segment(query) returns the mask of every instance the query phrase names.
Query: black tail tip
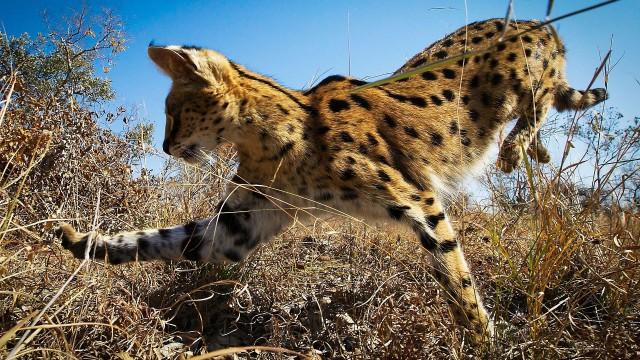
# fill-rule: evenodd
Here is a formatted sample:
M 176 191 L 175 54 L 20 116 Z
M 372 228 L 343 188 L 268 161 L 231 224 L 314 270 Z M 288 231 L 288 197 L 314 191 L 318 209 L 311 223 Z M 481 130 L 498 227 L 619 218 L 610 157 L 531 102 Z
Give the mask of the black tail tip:
M 609 95 L 606 89 L 602 88 L 595 88 L 597 89 L 592 89 L 591 92 L 594 96 L 596 98 L 595 103 L 597 103 L 608 99 L 609 97 Z

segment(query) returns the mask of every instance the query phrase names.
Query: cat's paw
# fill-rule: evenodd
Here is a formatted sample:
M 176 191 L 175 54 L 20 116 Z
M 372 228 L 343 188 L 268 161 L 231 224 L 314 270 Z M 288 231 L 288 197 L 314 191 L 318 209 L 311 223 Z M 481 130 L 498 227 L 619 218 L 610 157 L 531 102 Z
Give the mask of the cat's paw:
M 506 173 L 510 173 L 519 165 L 522 160 L 522 154 L 517 145 L 515 144 L 505 142 L 501 147 L 496 164 L 497 168 Z
M 61 239 L 61 243 L 64 248 L 72 252 L 75 257 L 80 259 L 84 258 L 86 243 L 92 233 L 80 233 L 75 230 L 73 226 L 67 223 L 62 223 L 59 227 L 54 230 L 54 234 L 56 238 Z
M 532 143 L 527 150 L 529 157 L 533 159 L 539 163 L 543 163 L 545 164 L 550 162 L 551 156 L 548 150 L 540 143 L 536 144 Z

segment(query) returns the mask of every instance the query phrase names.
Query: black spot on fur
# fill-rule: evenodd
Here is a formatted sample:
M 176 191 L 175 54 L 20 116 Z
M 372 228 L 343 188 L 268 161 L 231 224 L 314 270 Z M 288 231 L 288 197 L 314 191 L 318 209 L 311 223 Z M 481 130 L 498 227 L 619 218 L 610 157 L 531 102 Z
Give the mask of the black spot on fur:
M 341 200 L 354 200 L 358 198 L 358 194 L 356 190 L 352 188 L 346 187 L 340 189 L 342 190 Z
M 426 100 L 420 97 L 416 97 L 409 97 L 409 102 L 413 105 L 424 108 L 425 107 L 427 106 Z
M 431 134 L 431 143 L 436 146 L 438 146 L 442 145 L 443 138 L 442 135 L 436 132 L 435 132 Z
M 184 225 L 185 236 L 186 235 L 181 244 L 181 251 L 184 257 L 189 260 L 195 261 L 200 259 L 200 248 L 204 242 L 202 237 L 199 233 L 199 229 L 200 227 L 198 223 L 194 221 Z
M 518 81 L 514 83 L 512 87 L 514 92 L 519 94 L 522 89 L 521 81 Z
M 462 98 L 463 104 L 468 105 L 470 101 L 470 97 L 468 95 L 464 95 Z
M 517 72 L 515 68 L 510 68 L 509 73 L 509 78 L 512 80 L 516 80 L 518 79 L 517 74 Z
M 415 129 L 415 128 L 408 126 L 404 126 L 403 129 L 406 134 L 412 137 L 417 138 L 419 137 L 419 135 Z
M 451 38 L 447 38 L 449 39 L 444 40 L 441 45 L 444 47 L 449 47 L 453 45 L 454 43 L 454 42 Z
M 384 117 L 384 121 L 389 127 L 393 128 L 397 126 L 397 123 L 394 118 L 387 114 L 386 113 Z
M 425 63 L 426 63 L 426 58 L 421 58 L 417 60 L 410 66 L 413 68 L 417 67 Z
M 488 39 L 492 38 L 495 34 L 496 33 L 489 31 L 491 32 L 487 32 L 485 35 L 486 38 Z
M 458 134 L 459 130 L 459 128 L 458 124 L 456 120 L 452 120 L 449 127 L 449 132 L 451 135 L 455 135 Z
M 171 230 L 169 229 L 159 229 L 158 232 L 161 238 L 164 239 L 168 239 L 171 235 Z
M 492 69 L 496 67 L 499 63 L 500 62 L 496 59 L 491 59 L 489 64 Z
M 349 83 L 356 86 L 360 86 L 368 84 L 368 82 L 362 80 L 354 79 L 349 79 Z
M 506 49 L 506 44 L 502 42 L 501 42 L 497 44 L 496 48 L 498 51 L 502 51 Z
M 332 112 L 338 112 L 349 109 L 350 107 L 349 103 L 347 101 L 339 99 L 331 99 L 329 102 L 329 107 Z
M 389 163 L 385 156 L 383 155 L 378 155 L 376 158 L 377 160 L 383 164 L 388 165 L 389 165 Z
M 490 94 L 486 92 L 483 92 L 481 95 L 481 100 L 484 106 L 491 106 L 493 100 Z
M 479 86 L 479 84 L 480 80 L 478 75 L 476 75 L 471 79 L 470 84 L 470 86 L 471 88 L 475 88 Z
M 447 58 L 448 54 L 446 51 L 443 50 L 436 52 L 434 55 L 435 58 L 439 59 L 443 59 Z
M 471 278 L 467 276 L 468 277 L 463 277 L 461 281 L 461 285 L 463 288 L 467 288 L 471 286 L 472 286 L 472 282 Z
M 551 88 L 544 88 L 541 94 L 541 98 L 542 97 L 549 93 L 550 89 Z
M 418 195 L 416 194 L 411 194 L 410 196 L 411 200 L 416 201 L 420 201 L 421 199 L 422 198 Z
M 454 93 L 452 90 L 446 89 L 444 91 L 443 89 L 442 95 L 449 101 L 453 101 L 455 97 Z
M 539 38 L 538 40 L 540 45 L 543 47 L 546 46 L 547 42 L 544 38 Z M 547 35 L 549 35 L 548 33 Z
M 478 36 L 471 38 L 471 42 L 474 44 L 480 44 L 478 43 L 482 42 L 483 38 L 479 36 Z
M 277 159 L 279 159 L 283 157 L 294 147 L 295 143 L 291 141 L 282 146 L 276 156 Z
M 435 215 L 431 215 L 426 218 L 426 222 L 428 226 L 432 229 L 435 229 L 440 221 L 444 220 L 445 218 L 445 214 L 441 212 L 441 213 Z
M 432 103 L 438 106 L 442 105 L 443 101 L 437 96 L 436 95 L 432 95 L 430 98 Z
M 472 108 L 469 112 L 469 116 L 472 121 L 475 122 L 479 120 L 480 116 L 479 112 L 473 109 Z
M 237 212 L 225 203 L 220 212 L 218 216 L 218 223 L 224 226 L 230 234 L 234 235 L 239 237 L 245 241 L 248 241 L 249 233 L 249 229 L 246 228 L 240 217 L 240 213 Z
M 370 104 L 366 99 L 361 96 L 357 94 L 352 94 L 351 97 L 352 100 L 359 106 L 367 110 L 369 110 L 371 109 L 371 105 Z
M 492 85 L 499 85 L 501 82 L 503 78 L 503 75 L 499 73 L 494 73 L 492 76 L 491 81 Z
M 410 207 L 405 205 L 395 205 L 387 207 L 387 209 L 388 213 L 391 218 L 396 220 L 400 220 L 404 215 L 406 211 L 406 210 L 410 209 Z
M 450 79 L 454 79 L 456 75 L 455 71 L 447 68 L 443 69 L 442 68 L 442 72 L 445 78 Z
M 143 237 L 139 239 L 138 240 L 138 247 L 139 255 L 142 255 L 142 257 L 146 258 L 152 246 L 148 238 Z
M 522 40 L 526 43 L 532 43 L 532 38 L 528 35 L 524 35 L 523 37 L 522 35 Z
M 429 235 L 426 231 L 420 229 L 419 234 L 422 246 L 430 252 L 432 252 L 436 249 L 437 245 L 437 243 L 435 239 Z
M 368 153 L 368 149 L 366 145 L 361 143 L 360 145 L 359 143 L 359 146 L 358 151 L 362 154 L 366 154 Z
M 425 72 L 421 74 L 423 75 L 421 75 L 424 80 L 435 80 L 437 79 L 437 75 L 434 72 L 428 71 Z
M 475 22 L 471 24 L 473 29 L 478 31 L 482 30 L 483 26 L 484 25 L 480 22 Z
M 434 204 L 435 200 L 434 198 L 430 197 L 425 199 L 425 204 L 428 206 L 432 206 Z
M 281 112 L 285 115 L 288 115 L 290 112 L 280 104 L 276 104 L 276 105 Z
M 446 253 L 450 252 L 454 250 L 458 247 L 458 244 L 456 240 L 447 240 L 440 242 L 438 245 L 439 250 L 444 253 Z
M 504 30 L 504 24 L 502 22 L 498 21 L 497 20 L 494 24 L 497 31 L 499 32 Z
M 328 126 L 321 126 L 316 129 L 316 133 L 320 135 L 326 134 L 330 129 L 330 127 Z
M 507 60 L 511 62 L 514 62 L 517 58 L 517 54 L 512 52 L 513 53 L 509 53 L 508 57 L 507 55 Z
M 527 49 L 529 48 L 525 49 L 525 53 L 526 57 L 530 57 L 532 53 L 531 49 Z
M 354 140 L 351 135 L 347 132 L 346 131 L 342 131 L 341 133 L 340 131 L 340 137 L 343 142 L 353 142 Z
M 330 193 L 323 193 L 313 198 L 317 201 L 327 201 L 332 199 L 333 197 L 334 196 Z
M 342 170 L 340 174 L 340 179 L 343 181 L 347 181 L 352 179 L 356 177 L 356 174 L 354 170 L 350 168 L 348 168 L 343 170 Z
M 375 146 L 379 144 L 378 140 L 370 133 L 367 133 L 366 135 L 369 143 L 370 145 Z
M 386 182 L 390 182 L 391 180 L 390 176 L 383 170 L 379 170 L 378 172 L 378 176 L 382 181 Z
M 427 103 L 426 102 L 423 98 L 415 96 L 408 96 L 410 97 L 403 95 L 394 93 L 387 91 L 387 94 L 394 99 L 395 99 L 402 102 L 408 102 L 412 104 L 413 105 L 420 107 L 426 107 Z

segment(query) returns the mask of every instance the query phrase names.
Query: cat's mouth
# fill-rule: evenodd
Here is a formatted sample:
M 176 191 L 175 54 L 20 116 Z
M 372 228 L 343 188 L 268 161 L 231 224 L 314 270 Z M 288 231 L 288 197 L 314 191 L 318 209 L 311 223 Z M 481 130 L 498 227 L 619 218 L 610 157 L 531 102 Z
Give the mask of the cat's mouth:
M 201 159 L 201 152 L 200 147 L 196 144 L 193 144 L 182 147 L 178 153 L 177 157 L 188 163 L 192 164 L 199 163 Z

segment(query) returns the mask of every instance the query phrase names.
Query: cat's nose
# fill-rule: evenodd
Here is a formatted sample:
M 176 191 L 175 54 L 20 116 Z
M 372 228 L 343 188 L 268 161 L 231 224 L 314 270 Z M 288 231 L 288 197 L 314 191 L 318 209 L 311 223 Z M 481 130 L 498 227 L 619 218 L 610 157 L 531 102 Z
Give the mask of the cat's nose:
M 164 139 L 162 147 L 164 152 L 170 155 L 171 155 L 170 150 L 170 144 L 171 146 L 169 139 Z

